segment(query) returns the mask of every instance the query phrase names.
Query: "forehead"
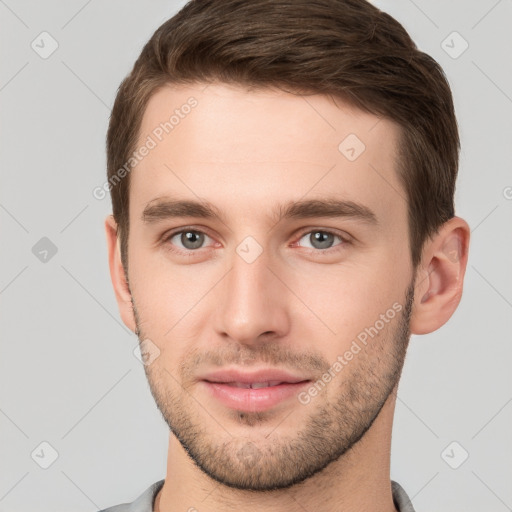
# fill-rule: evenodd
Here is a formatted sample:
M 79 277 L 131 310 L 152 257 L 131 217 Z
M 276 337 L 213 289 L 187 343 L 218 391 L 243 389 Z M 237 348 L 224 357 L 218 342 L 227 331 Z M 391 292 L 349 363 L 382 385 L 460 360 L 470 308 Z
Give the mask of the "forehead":
M 228 157 L 247 156 L 247 151 L 254 151 L 263 158 L 267 156 L 273 159 L 277 154 L 294 159 L 309 155 L 317 149 L 319 140 L 325 146 L 329 146 L 336 156 L 339 150 L 338 145 L 350 129 L 365 145 L 367 155 L 377 149 L 382 150 L 384 141 L 391 153 L 399 130 L 394 122 L 356 108 L 337 98 L 320 94 L 301 96 L 273 89 L 247 90 L 238 86 L 223 84 L 197 84 L 193 86 L 180 86 L 166 85 L 152 95 L 145 110 L 140 130 L 139 143 L 143 142 L 146 136 L 152 134 L 155 139 L 173 139 L 177 141 L 190 135 L 200 137 L 198 150 L 208 154 L 209 158 L 217 157 L 224 162 Z M 224 140 L 226 130 L 234 130 L 236 138 Z M 228 146 L 231 150 L 228 156 L 224 151 Z M 282 145 L 284 138 L 288 144 Z M 387 141 L 381 140 L 384 134 Z
M 338 193 L 341 199 L 365 201 L 385 213 L 398 215 L 405 212 L 405 195 L 397 176 L 396 147 L 399 127 L 391 121 L 357 109 L 327 95 L 300 96 L 270 89 L 252 91 L 226 84 L 196 84 L 189 86 L 166 86 L 157 91 L 149 101 L 140 126 L 138 148 L 152 147 L 131 171 L 130 203 L 135 211 L 141 211 L 149 201 L 167 194 L 204 198 L 214 203 L 218 202 L 243 208 L 256 201 L 262 210 L 281 202 L 306 196 Z

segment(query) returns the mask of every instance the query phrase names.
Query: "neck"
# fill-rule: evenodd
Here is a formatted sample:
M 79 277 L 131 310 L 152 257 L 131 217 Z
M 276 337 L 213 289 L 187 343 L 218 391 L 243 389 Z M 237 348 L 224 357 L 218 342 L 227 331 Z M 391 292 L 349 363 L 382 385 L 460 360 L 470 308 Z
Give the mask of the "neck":
M 165 482 L 155 501 L 155 512 L 174 512 L 180 510 L 186 510 L 192 512 L 221 512 L 236 509 L 248 509 L 255 512 L 293 512 L 300 510 L 323 512 L 354 512 L 364 510 L 368 512 L 396 512 L 392 496 L 390 477 L 390 455 L 391 433 L 396 394 L 392 392 L 373 424 L 360 441 L 338 459 L 316 474 L 304 481 L 289 488 L 264 492 L 246 491 L 231 488 L 217 482 L 204 473 L 195 465 L 174 435 L 170 434 L 169 441 L 167 471 Z

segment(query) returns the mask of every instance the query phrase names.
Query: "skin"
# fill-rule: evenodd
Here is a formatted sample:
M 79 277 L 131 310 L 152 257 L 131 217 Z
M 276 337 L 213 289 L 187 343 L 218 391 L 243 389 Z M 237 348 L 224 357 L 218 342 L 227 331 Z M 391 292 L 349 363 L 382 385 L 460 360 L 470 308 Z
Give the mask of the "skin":
M 144 367 L 156 403 L 170 428 L 166 482 L 156 498 L 155 511 L 195 510 L 209 512 L 237 509 L 256 511 L 395 511 L 390 484 L 390 446 L 396 392 L 410 334 L 424 334 L 436 330 L 450 318 L 460 301 L 469 245 L 469 225 L 455 216 L 424 246 L 421 262 L 415 272 L 410 261 L 405 194 L 396 176 L 395 147 L 399 126 L 322 95 L 302 97 L 274 90 L 249 91 L 225 83 L 161 88 L 150 100 L 140 129 L 140 143 L 192 95 L 199 103 L 130 173 L 130 228 L 128 248 L 128 277 L 123 270 L 114 218 L 109 216 L 105 223 L 112 280 L 123 322 L 143 341 L 149 339 L 160 355 Z M 355 338 L 396 304 L 401 308 L 377 333 L 307 405 L 294 397 L 264 412 L 239 413 L 210 397 L 199 380 L 205 372 L 229 366 L 243 369 L 280 368 L 316 381 L 349 349 Z M 354 217 L 291 219 L 272 217 L 271 213 L 278 203 L 329 197 L 356 202 L 374 211 L 376 225 Z M 223 219 L 173 217 L 145 223 L 142 214 L 147 205 L 169 197 L 209 201 L 222 212 Z M 338 149 L 339 144 L 352 132 L 367 146 L 356 160 L 350 162 Z M 250 264 L 235 251 L 248 235 L 255 239 L 263 252 Z M 195 246 L 179 235 L 169 236 L 179 228 L 196 231 Z M 314 240 L 315 232 L 331 231 L 323 246 Z

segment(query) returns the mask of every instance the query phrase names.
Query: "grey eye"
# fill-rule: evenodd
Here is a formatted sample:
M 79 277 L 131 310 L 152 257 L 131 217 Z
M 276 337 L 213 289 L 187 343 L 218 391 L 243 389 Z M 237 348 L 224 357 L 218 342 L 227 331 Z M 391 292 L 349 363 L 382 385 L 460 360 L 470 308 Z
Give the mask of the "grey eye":
M 197 249 L 201 247 L 204 242 L 205 238 L 205 234 L 198 231 L 186 230 L 175 234 L 171 239 L 178 237 L 181 244 L 182 244 L 184 249 L 191 250 Z
M 333 244 L 334 239 L 338 237 L 341 241 L 341 236 L 325 231 L 320 230 L 316 230 L 305 234 L 301 239 L 306 238 L 311 244 L 312 248 L 317 249 L 329 249 Z

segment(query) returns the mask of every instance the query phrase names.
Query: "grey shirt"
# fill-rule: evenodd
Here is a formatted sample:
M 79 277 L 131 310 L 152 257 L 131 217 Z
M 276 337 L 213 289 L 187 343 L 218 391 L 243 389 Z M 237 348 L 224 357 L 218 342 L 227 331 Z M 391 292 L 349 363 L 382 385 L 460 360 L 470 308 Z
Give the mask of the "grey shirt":
M 98 512 L 153 512 L 154 501 L 158 492 L 163 485 L 165 480 L 163 479 L 154 483 L 148 488 L 133 502 L 121 504 L 104 509 Z M 392 489 L 392 494 L 395 506 L 399 512 L 415 512 L 411 502 L 408 496 L 402 487 L 396 481 L 391 481 Z

